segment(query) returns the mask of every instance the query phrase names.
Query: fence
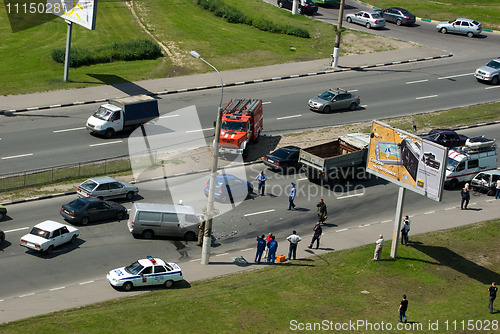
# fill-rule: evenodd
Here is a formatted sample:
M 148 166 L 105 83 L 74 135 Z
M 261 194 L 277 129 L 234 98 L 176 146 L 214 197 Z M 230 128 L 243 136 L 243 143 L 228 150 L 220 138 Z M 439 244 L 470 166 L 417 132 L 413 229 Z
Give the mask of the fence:
M 92 177 L 127 171 L 131 171 L 131 164 L 128 156 L 122 156 L 106 159 L 72 164 L 15 173 L 0 176 L 0 192 L 25 187 L 49 184 L 57 182 L 87 177 Z

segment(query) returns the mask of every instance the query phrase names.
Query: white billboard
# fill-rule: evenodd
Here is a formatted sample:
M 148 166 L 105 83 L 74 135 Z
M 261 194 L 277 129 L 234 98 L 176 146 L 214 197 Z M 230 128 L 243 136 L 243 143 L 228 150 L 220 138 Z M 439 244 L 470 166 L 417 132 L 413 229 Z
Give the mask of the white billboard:
M 447 148 L 388 125 L 377 121 L 373 121 L 372 126 L 371 137 L 366 169 L 370 173 L 375 175 L 437 201 L 441 200 L 445 174 L 447 157 Z
M 97 8 L 97 0 L 47 0 L 47 11 L 64 19 L 82 26 L 88 29 L 93 30 L 95 29 L 95 25 Z

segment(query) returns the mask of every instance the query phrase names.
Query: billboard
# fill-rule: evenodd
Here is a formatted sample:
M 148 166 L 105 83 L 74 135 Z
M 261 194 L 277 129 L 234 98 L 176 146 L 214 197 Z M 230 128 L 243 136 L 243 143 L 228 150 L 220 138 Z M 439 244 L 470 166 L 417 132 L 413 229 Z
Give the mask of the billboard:
M 68 21 L 75 23 L 84 27 L 91 30 L 95 30 L 95 24 L 97 8 L 97 0 L 47 0 L 47 11 L 49 8 L 51 13 L 60 17 Z
M 437 201 L 441 200 L 445 174 L 447 157 L 447 148 L 377 121 L 373 121 L 370 137 L 370 144 L 369 148 L 366 168 L 368 172 L 391 182 Z

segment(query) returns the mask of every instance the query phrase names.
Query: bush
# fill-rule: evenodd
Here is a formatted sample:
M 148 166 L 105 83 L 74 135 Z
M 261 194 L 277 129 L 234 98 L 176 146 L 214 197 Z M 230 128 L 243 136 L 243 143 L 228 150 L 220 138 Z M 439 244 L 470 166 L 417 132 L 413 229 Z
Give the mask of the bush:
M 133 40 L 125 43 L 115 43 L 95 49 L 76 47 L 71 47 L 70 67 L 78 67 L 101 63 L 107 63 L 121 60 L 126 61 L 152 59 L 155 59 L 162 56 L 161 48 L 157 44 L 150 40 Z M 64 63 L 65 49 L 53 49 L 51 55 L 53 60 L 59 63 Z
M 297 27 L 287 25 L 283 26 L 275 24 L 271 21 L 259 18 L 249 18 L 243 13 L 237 9 L 227 5 L 219 0 L 197 0 L 198 5 L 212 12 L 217 16 L 225 19 L 230 23 L 241 23 L 255 27 L 257 29 L 273 33 L 285 34 L 305 38 L 311 38 L 307 30 Z

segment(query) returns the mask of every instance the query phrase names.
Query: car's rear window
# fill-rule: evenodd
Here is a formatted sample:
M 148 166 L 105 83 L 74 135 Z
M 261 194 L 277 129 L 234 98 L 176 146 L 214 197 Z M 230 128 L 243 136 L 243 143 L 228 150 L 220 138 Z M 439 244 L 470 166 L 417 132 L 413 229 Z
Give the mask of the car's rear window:
M 473 23 L 475 25 L 480 25 L 480 23 L 474 20 Z
M 380 18 L 382 17 L 378 14 L 377 13 L 373 13 L 372 16 L 374 18 Z
M 285 150 L 278 150 L 273 153 L 273 156 L 280 158 L 287 158 L 289 154 L 289 152 Z
M 85 202 L 81 199 L 77 199 L 73 201 L 68 204 L 73 208 L 77 210 L 81 209 L 85 206 Z
M 98 185 L 95 181 L 91 180 L 87 180 L 78 187 L 89 192 L 90 192 Z
M 50 234 L 49 231 L 46 231 L 36 227 L 33 227 L 32 232 L 31 230 L 30 234 L 35 235 L 41 237 L 45 239 L 49 239 Z

